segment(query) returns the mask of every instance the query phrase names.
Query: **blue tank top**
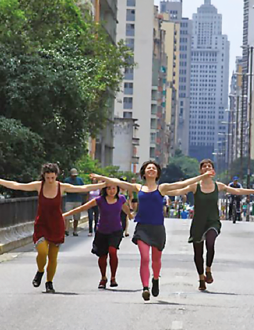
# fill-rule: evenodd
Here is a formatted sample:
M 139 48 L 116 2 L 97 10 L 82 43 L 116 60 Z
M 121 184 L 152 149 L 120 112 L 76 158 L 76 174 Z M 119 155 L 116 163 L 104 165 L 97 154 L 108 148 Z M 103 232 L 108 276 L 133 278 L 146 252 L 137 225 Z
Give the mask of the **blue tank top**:
M 137 214 L 134 221 L 142 224 L 159 225 L 163 225 L 164 223 L 163 208 L 163 197 L 165 196 L 162 196 L 158 189 L 152 192 L 143 192 L 141 189 L 138 193 L 138 197 L 139 203 L 138 210 Z

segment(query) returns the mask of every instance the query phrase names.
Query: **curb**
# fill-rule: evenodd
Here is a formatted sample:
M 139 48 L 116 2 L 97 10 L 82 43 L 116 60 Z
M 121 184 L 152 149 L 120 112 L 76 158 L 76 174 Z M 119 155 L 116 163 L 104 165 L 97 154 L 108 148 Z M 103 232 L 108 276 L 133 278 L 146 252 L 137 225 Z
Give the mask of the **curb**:
M 31 228 L 28 227 L 33 227 L 34 222 L 30 222 L 25 224 L 13 227 L 0 229 L 0 255 L 11 251 L 12 250 L 16 249 L 31 243 L 33 242 L 33 233 L 31 233 Z M 79 224 L 84 224 L 88 222 L 88 216 L 84 216 L 79 220 Z M 3 243 L 1 243 L 2 240 Z

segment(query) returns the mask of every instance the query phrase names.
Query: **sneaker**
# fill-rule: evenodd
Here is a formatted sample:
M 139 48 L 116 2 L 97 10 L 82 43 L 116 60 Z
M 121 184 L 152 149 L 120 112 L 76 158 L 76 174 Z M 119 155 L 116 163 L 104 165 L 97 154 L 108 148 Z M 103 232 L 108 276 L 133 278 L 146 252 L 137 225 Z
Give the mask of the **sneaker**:
M 145 301 L 149 301 L 150 299 L 150 292 L 148 287 L 144 287 L 143 289 L 142 296 Z
M 75 237 L 79 236 L 77 232 L 75 230 L 73 233 L 73 236 L 77 236 Z
M 209 284 L 213 283 L 214 279 L 213 281 L 212 273 L 210 272 L 206 272 L 205 281 L 205 282 Z
M 69 236 L 69 231 L 65 231 L 65 236 Z
M 53 287 L 53 283 L 50 281 L 48 282 L 46 282 L 45 285 L 46 289 L 46 293 L 55 293 L 55 291 Z
M 200 282 L 198 290 L 199 289 L 201 291 L 205 291 L 206 289 L 206 287 L 205 280 L 199 280 L 199 284 Z
M 93 234 L 89 232 L 88 235 L 89 237 L 93 236 Z
M 39 287 L 41 283 L 41 282 L 44 272 L 40 272 L 38 270 L 32 282 L 33 286 L 35 287 Z
M 115 279 L 111 279 L 110 283 L 110 287 L 117 287 L 118 285 L 118 284 Z
M 106 287 L 107 279 L 101 279 L 100 283 L 99 281 L 98 289 L 106 289 Z
M 154 279 L 153 277 L 152 282 L 152 289 L 151 291 L 153 296 L 156 297 L 159 295 L 159 279 Z

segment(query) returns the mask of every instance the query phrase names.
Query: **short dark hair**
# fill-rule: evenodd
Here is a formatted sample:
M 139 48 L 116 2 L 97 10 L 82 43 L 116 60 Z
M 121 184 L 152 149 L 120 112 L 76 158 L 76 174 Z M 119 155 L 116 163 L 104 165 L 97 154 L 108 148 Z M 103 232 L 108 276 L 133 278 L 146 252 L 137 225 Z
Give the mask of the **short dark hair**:
M 140 171 L 140 176 L 142 179 L 146 179 L 145 176 L 145 170 L 148 165 L 151 164 L 155 165 L 157 169 L 158 174 L 157 175 L 156 181 L 159 180 L 159 179 L 161 175 L 161 168 L 159 164 L 154 161 L 150 160 L 151 161 L 147 161 L 142 164 Z
M 105 198 L 106 198 L 107 194 L 107 187 L 104 187 L 101 191 L 101 196 Z M 115 186 L 117 187 L 117 192 L 115 196 L 118 200 L 119 198 L 119 194 L 120 190 L 119 186 Z
M 46 173 L 55 173 L 57 177 L 58 176 L 60 172 L 60 170 L 57 164 L 55 163 L 45 163 L 47 164 L 43 164 L 41 168 L 40 180 L 45 181 L 45 177 L 44 177 Z
M 200 170 L 205 163 L 210 163 L 212 166 L 214 170 L 214 162 L 210 159 L 204 159 L 200 162 L 199 167 Z

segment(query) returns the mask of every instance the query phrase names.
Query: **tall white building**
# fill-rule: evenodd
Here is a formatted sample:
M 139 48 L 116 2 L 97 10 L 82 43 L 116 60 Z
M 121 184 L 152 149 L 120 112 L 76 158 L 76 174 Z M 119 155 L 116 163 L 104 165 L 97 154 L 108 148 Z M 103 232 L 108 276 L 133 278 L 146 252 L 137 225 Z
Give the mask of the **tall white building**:
M 200 160 L 204 158 L 211 158 L 218 164 L 225 164 L 227 132 L 227 116 L 225 110 L 228 106 L 229 59 L 229 42 L 227 36 L 222 34 L 222 15 L 218 13 L 217 9 L 211 4 L 211 0 L 204 0 L 204 4 L 199 7 L 196 14 L 193 15 L 192 49 L 191 60 L 191 76 L 190 99 L 190 121 L 189 144 L 189 155 Z
M 137 119 L 137 123 L 139 127 L 138 137 L 140 138 L 137 156 L 139 157 L 139 166 L 145 161 L 150 159 L 150 145 L 151 147 L 150 137 L 151 125 L 153 125 L 151 112 L 152 104 L 152 99 L 157 99 L 157 91 L 152 91 L 152 76 L 153 54 L 153 36 L 154 14 L 154 0 L 122 0 L 118 2 L 118 11 L 117 40 L 125 40 L 127 45 L 134 51 L 134 61 L 136 64 L 135 68 L 126 70 L 124 80 L 116 99 L 115 104 L 115 116 L 122 118 L 130 118 Z M 117 153 L 116 148 L 113 153 Z

